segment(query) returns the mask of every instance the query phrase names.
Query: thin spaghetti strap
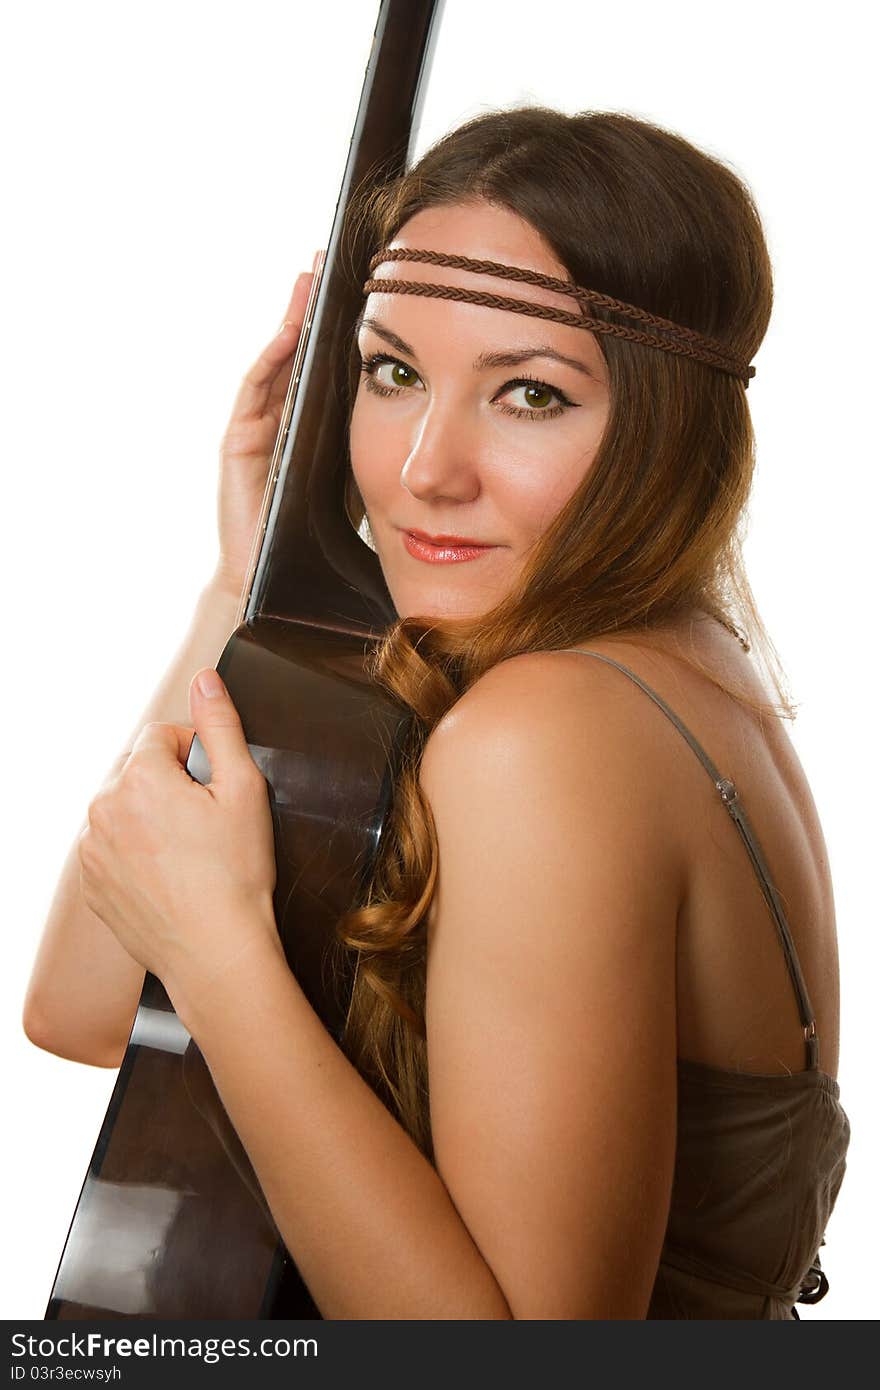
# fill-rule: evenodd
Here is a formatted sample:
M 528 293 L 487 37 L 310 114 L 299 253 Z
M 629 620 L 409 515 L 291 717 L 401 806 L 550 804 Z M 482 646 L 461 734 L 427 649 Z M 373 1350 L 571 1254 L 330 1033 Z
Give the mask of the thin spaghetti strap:
M 574 647 L 553 650 L 573 652 L 598 658 L 622 671 L 656 703 L 676 727 L 710 775 L 742 839 L 759 882 L 764 897 L 776 924 L 789 974 L 794 986 L 805 1040 L 808 1069 L 819 1069 L 819 1046 L 814 1013 L 780 896 L 771 878 L 767 864 L 756 835 L 740 802 L 737 790 L 732 780 L 723 776 L 697 739 L 659 694 L 629 668 L 616 660 L 594 650 Z

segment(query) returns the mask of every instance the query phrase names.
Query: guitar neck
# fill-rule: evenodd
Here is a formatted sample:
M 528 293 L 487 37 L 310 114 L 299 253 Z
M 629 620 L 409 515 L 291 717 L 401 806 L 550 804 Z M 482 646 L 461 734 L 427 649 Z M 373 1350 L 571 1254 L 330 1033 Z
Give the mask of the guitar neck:
M 329 626 L 341 632 L 378 636 L 396 616 L 376 555 L 354 532 L 343 508 L 348 465 L 348 417 L 344 406 L 352 386 L 349 376 L 354 324 L 363 301 L 362 287 L 373 251 L 349 213 L 357 193 L 380 177 L 392 177 L 405 169 L 420 116 L 442 5 L 439 0 L 385 0 L 381 6 L 328 245 L 307 310 L 303 341 L 293 368 L 288 400 L 276 443 L 264 507 L 253 551 L 253 567 L 242 602 L 243 622 L 263 616 Z

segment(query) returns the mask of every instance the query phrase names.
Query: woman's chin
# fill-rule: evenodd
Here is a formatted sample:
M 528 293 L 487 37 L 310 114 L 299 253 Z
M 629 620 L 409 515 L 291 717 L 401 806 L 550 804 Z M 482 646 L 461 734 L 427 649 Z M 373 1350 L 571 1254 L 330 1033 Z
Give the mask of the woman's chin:
M 439 576 L 431 582 L 416 583 L 408 576 L 401 582 L 395 582 L 385 573 L 385 579 L 398 616 L 402 618 L 423 618 L 436 621 L 477 618 L 493 609 L 502 599 L 506 590 L 504 584 L 497 582 L 479 585 L 473 582 L 466 583 L 459 574 L 444 582 Z
M 459 619 L 473 619 L 488 611 L 495 604 L 489 601 L 481 602 L 467 599 L 459 595 L 452 597 L 447 601 L 438 595 L 427 596 L 408 595 L 399 599 L 392 595 L 397 614 L 400 618 L 425 620 L 433 622 L 452 621 Z

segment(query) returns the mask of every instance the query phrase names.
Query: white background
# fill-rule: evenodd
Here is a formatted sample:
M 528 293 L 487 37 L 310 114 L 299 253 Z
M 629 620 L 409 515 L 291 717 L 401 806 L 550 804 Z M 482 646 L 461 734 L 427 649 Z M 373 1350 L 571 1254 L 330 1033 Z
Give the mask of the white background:
M 40 1317 L 115 1075 L 40 1053 L 21 1033 L 20 1011 L 27 975 L 61 865 L 91 798 L 185 632 L 197 594 L 214 566 L 217 448 L 240 376 L 277 327 L 295 277 L 327 240 L 377 8 L 376 0 L 335 0 L 328 6 L 261 0 L 242 4 L 155 0 L 148 4 L 33 0 L 7 12 L 0 73 L 5 205 L 2 235 L 2 565 L 6 612 L 2 709 L 4 901 L 3 1039 L 4 1095 L 2 1317 Z M 623 0 L 614 7 L 571 0 L 448 0 L 420 147 L 478 110 L 524 102 L 630 112 L 665 125 L 730 163 L 751 185 L 766 224 L 776 277 L 776 307 L 749 392 L 760 452 L 747 551 L 751 582 L 801 708 L 791 731 L 822 816 L 836 888 L 842 981 L 841 1087 L 853 1130 L 849 1168 L 823 1253 L 832 1291 L 804 1320 L 876 1317 L 878 973 L 876 894 L 876 738 L 873 721 L 876 513 L 876 232 L 868 205 L 876 130 L 865 4 L 772 3 L 733 6 Z

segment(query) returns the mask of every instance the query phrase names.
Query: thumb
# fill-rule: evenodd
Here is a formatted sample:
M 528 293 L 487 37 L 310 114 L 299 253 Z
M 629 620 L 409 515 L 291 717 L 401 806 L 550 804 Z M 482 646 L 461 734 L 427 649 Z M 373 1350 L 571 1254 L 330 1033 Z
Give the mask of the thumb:
M 221 677 L 214 668 L 205 668 L 196 674 L 190 685 L 189 694 L 191 718 L 197 734 L 207 753 L 211 769 L 211 786 L 239 773 L 244 765 L 255 766 L 249 750 L 240 717 Z

